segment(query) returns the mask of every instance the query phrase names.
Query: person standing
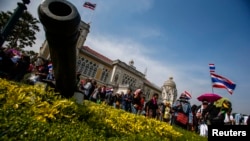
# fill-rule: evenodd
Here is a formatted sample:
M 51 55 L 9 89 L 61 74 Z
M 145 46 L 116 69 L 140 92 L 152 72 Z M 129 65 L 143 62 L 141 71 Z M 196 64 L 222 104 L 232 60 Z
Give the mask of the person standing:
M 173 113 L 173 117 L 171 122 L 173 126 L 174 125 L 175 125 L 180 127 L 184 129 L 188 129 L 188 127 L 192 126 L 193 122 L 193 114 L 191 109 L 191 105 L 189 101 L 189 97 L 188 97 L 183 93 L 182 93 L 177 101 L 175 101 L 172 107 Z M 178 121 L 177 120 L 177 115 L 181 113 L 182 113 L 187 117 L 188 121 L 188 122 L 184 124 Z
M 123 94 L 122 101 L 122 109 L 128 112 L 133 112 L 131 110 L 131 106 L 133 99 L 132 91 L 130 87 L 129 89 L 128 87 L 127 92 L 124 96 Z
M 89 100 L 89 98 L 92 92 L 91 92 L 93 88 L 94 90 L 94 87 L 92 83 L 92 79 L 88 79 L 87 77 L 86 82 L 83 86 L 82 89 L 84 92 L 84 99 Z
M 250 125 L 250 116 L 249 114 L 246 122 L 246 125 Z
M 98 102 L 96 101 L 100 99 L 101 86 L 97 86 L 97 84 L 95 89 L 90 96 L 90 100 L 96 103 Z
M 227 125 L 234 125 L 235 123 L 235 121 L 233 115 L 231 114 L 232 110 L 232 108 L 231 108 L 225 113 L 224 124 Z
M 205 112 L 207 108 L 209 103 L 208 102 L 207 100 L 203 100 L 202 103 L 202 104 L 197 111 L 195 116 L 196 116 L 198 124 L 198 130 L 199 128 L 198 133 L 202 136 L 207 136 L 208 129 L 207 124 L 207 113 Z
M 48 74 L 46 79 L 49 80 L 54 80 L 54 76 L 53 65 L 51 60 L 49 60 L 48 63 Z
M 157 114 L 157 113 L 159 109 L 158 105 L 157 100 L 159 96 L 157 93 L 154 93 L 151 99 L 146 103 L 146 108 L 145 106 L 146 112 L 146 117 L 152 118 L 156 118 Z
M 100 102 L 105 102 L 106 94 L 106 86 L 104 84 L 101 88 L 100 95 Z
M 163 115 L 163 121 L 169 123 L 170 123 L 171 115 L 170 111 L 171 113 L 171 106 L 169 102 L 166 102 L 165 105 L 165 109 Z
M 138 113 L 142 106 L 141 103 L 141 95 L 142 93 L 141 89 L 137 89 L 134 93 L 133 95 L 133 99 L 131 107 L 132 113 L 136 114 L 140 114 Z
M 242 116 L 240 113 L 236 113 L 235 116 L 235 125 L 240 125 L 240 120 Z
M 142 96 L 140 101 L 140 105 L 141 105 L 138 109 L 138 114 L 140 115 L 144 115 L 144 117 L 146 113 L 145 110 L 145 104 L 146 106 L 145 96 Z

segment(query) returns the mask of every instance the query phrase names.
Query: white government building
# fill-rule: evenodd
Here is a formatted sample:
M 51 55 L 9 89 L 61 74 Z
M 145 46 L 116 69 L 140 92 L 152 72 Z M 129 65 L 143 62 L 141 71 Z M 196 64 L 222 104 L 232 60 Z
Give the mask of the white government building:
M 96 80 L 99 85 L 105 85 L 114 89 L 114 92 L 119 93 L 124 92 L 125 94 L 128 87 L 129 87 L 135 90 L 139 88 L 143 90 L 146 100 L 150 99 L 154 93 L 159 93 L 159 103 L 163 103 L 170 102 L 171 104 L 176 100 L 177 96 L 177 92 L 176 85 L 171 76 L 161 87 L 157 86 L 146 79 L 146 74 L 142 73 L 143 72 L 138 71 L 134 65 L 134 61 L 132 59 L 130 62 L 126 63 L 118 59 L 116 60 L 112 60 L 108 58 L 87 46 L 83 46 L 89 32 L 90 25 L 82 21 L 79 28 L 80 34 L 77 44 L 77 58 L 76 62 L 77 68 L 76 67 L 77 72 L 81 73 L 81 78 L 83 79 L 88 78 L 92 78 Z M 49 50 L 47 42 L 45 41 L 42 46 L 40 50 L 39 56 L 49 59 L 50 58 L 49 54 Z

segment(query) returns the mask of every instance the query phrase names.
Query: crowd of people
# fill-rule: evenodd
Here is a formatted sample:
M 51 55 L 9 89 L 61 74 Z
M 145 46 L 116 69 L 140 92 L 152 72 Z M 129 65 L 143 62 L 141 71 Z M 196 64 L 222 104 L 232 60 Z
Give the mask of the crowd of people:
M 51 61 L 41 57 L 37 57 L 37 56 L 33 58 L 31 56 L 21 52 L 15 49 L 0 48 L 0 77 L 3 78 L 14 81 L 20 82 L 24 82 L 30 84 L 35 84 L 36 82 L 49 81 L 47 80 L 54 81 L 53 70 L 52 62 Z
M 142 89 L 133 90 L 129 87 L 126 92 L 117 93 L 105 85 L 99 85 L 95 79 L 88 79 L 82 80 L 80 77 L 81 74 L 77 74 L 76 91 L 82 92 L 83 99 L 92 101 L 98 103 L 104 103 L 118 109 L 135 114 L 142 115 L 148 118 L 153 118 L 168 123 L 168 124 L 178 126 L 184 129 L 195 132 L 203 136 L 207 136 L 208 125 L 250 125 L 250 120 L 249 116 L 243 116 L 239 114 L 232 115 L 232 102 L 225 100 L 218 106 L 213 103 L 215 102 L 210 102 L 206 99 L 202 100 L 200 105 L 190 104 L 190 98 L 183 92 L 178 99 L 172 104 L 169 102 L 162 103 L 158 102 L 159 94 L 155 93 L 153 95 L 147 102 L 145 96 L 143 93 Z M 55 80 L 53 73 L 53 67 L 52 62 L 41 57 L 38 57 L 32 60 L 29 55 L 22 54 L 15 50 L 11 49 L 5 49 L 1 48 L 0 53 L 0 77 L 19 82 L 22 81 L 29 84 L 34 84 L 38 82 L 44 82 L 53 85 Z
M 164 119 L 160 117 L 162 115 L 159 111 L 160 107 L 162 107 L 162 106 L 158 104 L 157 100 L 159 96 L 156 92 L 149 101 L 146 101 L 142 90 L 140 89 L 134 90 L 134 91 L 130 88 L 127 89 L 125 94 L 124 92 L 119 93 L 115 93 L 112 88 L 108 88 L 107 86 L 103 85 L 97 85 L 96 81 L 93 79 L 87 79 L 84 81 L 79 83 L 79 90 L 80 92 L 81 90 L 84 95 L 83 99 L 92 101 L 96 103 L 104 103 L 108 105 L 112 106 L 115 108 L 124 110 L 124 111 L 140 115 L 143 115 L 150 118 Z
M 13 49 L 10 49 L 0 48 L 0 76 L 3 78 L 7 78 L 11 80 L 20 81 L 22 81 L 21 80 L 25 74 L 31 71 L 29 68 L 30 62 L 30 57 L 24 54 L 22 54 L 18 51 Z
M 178 126 L 182 128 L 196 133 L 202 136 L 207 136 L 208 132 L 208 125 L 250 125 L 250 118 L 239 117 L 239 114 L 232 115 L 232 103 L 226 99 L 221 102 L 220 106 L 216 105 L 214 102 L 210 102 L 205 99 L 201 101 L 201 105 L 190 104 L 190 98 L 183 92 L 178 99 L 171 105 L 169 102 L 163 103 L 159 103 L 158 100 L 159 94 L 153 94 L 152 98 L 146 101 L 142 89 L 133 90 L 128 88 L 126 92 L 116 93 L 110 88 L 106 88 L 106 85 L 97 86 L 94 79 L 90 80 L 87 79 L 85 83 L 80 84 L 80 89 L 84 90 L 85 97 L 83 98 L 98 103 L 104 102 L 106 104 L 125 111 L 131 113 L 145 116 L 147 118 L 153 118 L 161 121 L 171 125 Z M 96 87 L 91 90 L 89 89 L 91 84 Z

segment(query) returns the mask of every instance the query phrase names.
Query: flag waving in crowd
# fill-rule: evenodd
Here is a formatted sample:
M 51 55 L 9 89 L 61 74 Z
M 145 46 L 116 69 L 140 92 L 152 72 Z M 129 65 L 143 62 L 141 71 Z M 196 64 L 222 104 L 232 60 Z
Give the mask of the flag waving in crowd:
M 215 65 L 213 64 L 209 64 L 210 73 L 214 73 L 215 71 Z
M 95 10 L 96 6 L 97 5 L 89 2 L 85 2 L 83 5 L 83 7 L 90 8 L 88 9 Z
M 228 92 L 232 95 L 234 90 L 236 86 L 236 84 L 230 80 L 222 76 L 215 73 L 215 64 L 211 63 L 209 65 L 210 73 L 212 84 L 212 88 L 220 88 L 227 89 Z
M 190 93 L 186 91 L 185 91 L 181 94 L 185 94 L 185 96 L 189 99 L 193 98 L 192 97 Z
M 231 94 L 233 94 L 233 92 L 236 86 L 237 85 L 230 80 L 224 77 L 214 73 L 211 73 L 212 87 L 217 88 L 222 88 L 227 89 L 227 91 Z

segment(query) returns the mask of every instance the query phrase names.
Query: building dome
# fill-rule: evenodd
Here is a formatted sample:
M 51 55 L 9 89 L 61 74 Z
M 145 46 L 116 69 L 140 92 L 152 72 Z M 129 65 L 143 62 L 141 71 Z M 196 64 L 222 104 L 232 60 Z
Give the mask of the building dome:
M 164 86 L 164 87 L 167 86 L 174 88 L 176 88 L 176 85 L 174 81 L 173 82 L 173 77 L 169 77 L 169 80 L 165 81 Z

